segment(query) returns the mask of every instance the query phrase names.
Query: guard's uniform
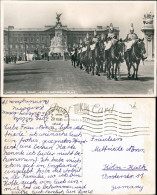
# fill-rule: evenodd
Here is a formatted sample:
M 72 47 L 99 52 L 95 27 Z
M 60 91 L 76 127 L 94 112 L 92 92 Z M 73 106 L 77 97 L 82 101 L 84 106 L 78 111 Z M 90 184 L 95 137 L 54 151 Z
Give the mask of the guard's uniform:
M 108 40 L 104 42 L 105 48 L 105 50 L 109 50 L 113 44 L 114 46 L 117 41 L 116 36 L 116 34 L 114 32 L 113 26 L 111 22 L 110 27 L 110 29 L 106 39 Z
M 98 38 L 96 37 L 95 36 L 92 40 L 92 44 L 90 45 L 90 49 L 93 51 L 95 48 L 97 41 L 98 43 Z
M 127 52 L 130 48 L 131 49 L 132 46 L 137 42 L 138 38 L 137 34 L 133 33 L 129 33 L 126 38 L 125 40 L 126 42 L 125 41 L 126 50 Z
M 133 23 L 132 25 L 131 23 L 130 32 L 127 36 L 125 40 L 126 41 L 125 44 L 126 48 L 125 49 L 126 52 L 131 49 L 134 44 L 138 41 L 138 37 L 137 34 L 134 33 Z M 142 61 L 143 59 L 144 61 L 147 57 L 146 58 L 145 54 L 141 54 Z

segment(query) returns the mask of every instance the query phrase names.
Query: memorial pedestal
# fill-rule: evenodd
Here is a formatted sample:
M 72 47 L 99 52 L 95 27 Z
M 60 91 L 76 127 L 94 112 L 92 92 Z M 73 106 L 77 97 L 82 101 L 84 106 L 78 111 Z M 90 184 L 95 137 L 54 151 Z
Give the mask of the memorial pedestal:
M 62 24 L 58 24 L 55 29 L 55 36 L 52 38 L 51 43 L 50 50 L 50 54 L 61 54 L 59 55 L 64 56 L 64 53 L 67 52 L 68 52 L 67 43 L 67 36 L 64 32 L 64 28 L 60 25 Z

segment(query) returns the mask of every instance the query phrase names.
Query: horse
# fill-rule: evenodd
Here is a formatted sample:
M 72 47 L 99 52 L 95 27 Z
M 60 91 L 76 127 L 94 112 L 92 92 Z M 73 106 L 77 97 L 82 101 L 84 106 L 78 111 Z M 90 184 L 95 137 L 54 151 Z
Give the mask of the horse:
M 103 66 L 104 58 L 104 45 L 102 40 L 99 40 L 96 44 L 95 42 L 95 46 L 92 46 L 90 49 L 89 55 L 90 63 L 91 74 L 93 75 L 95 74 L 98 76 L 100 76 L 100 70 Z M 96 73 L 95 72 L 95 67 L 96 69 Z M 93 47 L 95 48 L 92 48 Z
M 87 72 L 88 74 L 89 72 L 89 64 L 90 66 L 89 57 L 89 44 L 90 43 L 86 44 L 86 49 L 84 50 L 83 48 L 81 53 L 80 56 L 80 68 Z M 84 47 L 85 49 L 85 46 Z
M 136 77 L 135 78 L 137 81 L 138 79 L 138 70 L 140 62 L 143 56 L 146 52 L 145 46 L 144 39 L 137 39 L 133 46 L 132 46 L 130 50 L 126 51 L 124 55 L 124 59 L 125 59 L 128 70 L 128 78 L 132 77 L 131 76 L 130 73 L 131 67 L 133 67 L 133 71 L 132 78 Z
M 76 67 L 75 64 L 77 61 L 77 48 L 75 48 L 73 52 L 72 51 L 71 56 L 72 66 Z
M 78 50 L 77 55 L 77 67 L 80 67 L 81 70 L 81 53 L 82 51 L 81 50 L 83 49 L 79 48 L 78 48 L 77 52 Z
M 108 50 L 105 50 L 105 63 L 107 71 L 107 77 L 108 79 L 115 78 L 113 79 L 118 80 L 117 75 L 117 71 L 120 79 L 120 63 L 123 62 L 123 59 L 125 46 L 121 39 L 119 40 L 114 39 L 111 46 Z
M 91 42 L 90 45 L 89 56 L 89 60 L 90 66 L 89 64 L 90 68 L 91 75 L 94 75 L 95 63 L 96 63 L 95 60 L 95 49 L 93 44 Z
M 122 41 L 123 40 L 117 40 L 117 42 L 113 45 L 111 46 L 110 50 L 110 54 L 111 70 L 112 78 L 115 78 L 113 79 L 118 80 L 117 77 L 117 71 L 120 79 L 120 64 L 123 60 L 125 45 Z

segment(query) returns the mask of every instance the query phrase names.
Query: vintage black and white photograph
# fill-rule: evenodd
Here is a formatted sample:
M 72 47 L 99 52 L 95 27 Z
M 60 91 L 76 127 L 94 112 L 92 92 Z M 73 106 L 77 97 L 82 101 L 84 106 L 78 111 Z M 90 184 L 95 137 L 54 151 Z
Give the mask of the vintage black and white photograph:
M 2 26 L 1 30 L 2 34 L 2 60 L 2 94 L 7 95 L 32 95 L 71 96 L 75 97 L 86 96 L 147 96 L 155 96 L 156 71 L 156 38 L 155 34 L 156 24 L 156 2 L 143 1 L 113 2 L 100 1 L 85 2 L 81 1 L 76 2 L 26 1 L 11 1 L 2 3 Z

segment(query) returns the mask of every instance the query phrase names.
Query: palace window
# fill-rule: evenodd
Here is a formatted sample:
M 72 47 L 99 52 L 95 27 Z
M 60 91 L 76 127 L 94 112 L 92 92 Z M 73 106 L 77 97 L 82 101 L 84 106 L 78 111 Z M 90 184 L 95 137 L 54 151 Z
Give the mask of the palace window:
M 31 37 L 31 42 L 34 42 L 34 37 Z
M 20 42 L 23 42 L 24 38 L 22 37 L 21 36 Z

